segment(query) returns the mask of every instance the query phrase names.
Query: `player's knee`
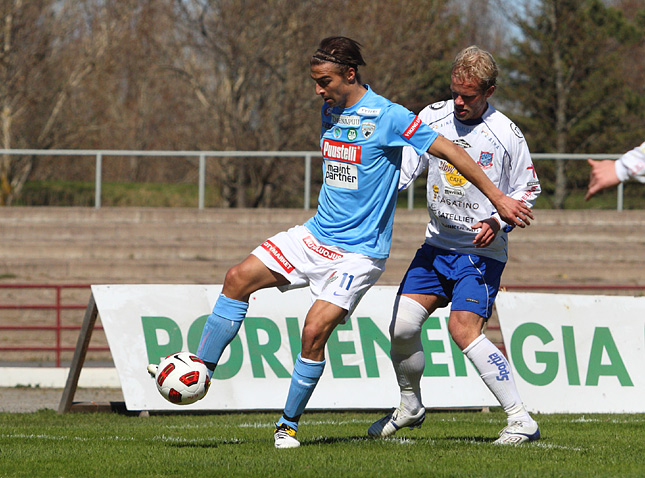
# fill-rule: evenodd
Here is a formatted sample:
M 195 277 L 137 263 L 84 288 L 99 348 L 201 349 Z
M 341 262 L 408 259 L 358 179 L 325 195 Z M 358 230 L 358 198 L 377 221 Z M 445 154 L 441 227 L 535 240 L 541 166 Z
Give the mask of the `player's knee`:
M 397 296 L 389 329 L 390 336 L 392 343 L 407 343 L 413 341 L 419 340 L 423 324 L 428 317 L 428 313 L 422 305 L 406 296 Z
M 320 361 L 324 358 L 324 351 L 326 343 L 326 334 L 323 329 L 314 325 L 304 326 L 301 337 L 301 356 L 308 359 Z
M 463 350 L 469 346 L 471 342 L 481 335 L 481 326 L 476 321 L 468 322 L 454 320 L 451 318 L 448 324 L 448 330 L 451 337 L 457 346 L 462 350 Z
M 245 270 L 243 263 L 232 267 L 227 271 L 224 282 L 223 291 L 224 295 L 232 299 L 236 299 L 241 300 L 250 293 L 249 288 L 249 281 L 247 278 L 248 275 Z

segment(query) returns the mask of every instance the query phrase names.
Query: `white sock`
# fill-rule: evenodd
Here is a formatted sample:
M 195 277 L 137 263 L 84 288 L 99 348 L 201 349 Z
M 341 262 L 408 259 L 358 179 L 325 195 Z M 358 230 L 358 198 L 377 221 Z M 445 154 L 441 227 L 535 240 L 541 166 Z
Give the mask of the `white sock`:
M 421 399 L 420 381 L 422 376 L 425 364 L 425 358 L 421 341 L 421 328 L 429 314 L 423 306 L 411 298 L 403 296 L 397 296 L 394 308 L 392 321 L 390 325 L 391 349 L 391 358 L 401 393 L 401 408 L 413 414 L 417 413 L 423 406 Z
M 523 421 L 528 422 L 532 421 L 522 402 L 518 392 L 510 365 L 499 349 L 482 334 L 462 351 L 468 357 L 479 372 L 481 377 L 489 389 L 497 399 L 507 414 L 508 423 L 515 421 Z

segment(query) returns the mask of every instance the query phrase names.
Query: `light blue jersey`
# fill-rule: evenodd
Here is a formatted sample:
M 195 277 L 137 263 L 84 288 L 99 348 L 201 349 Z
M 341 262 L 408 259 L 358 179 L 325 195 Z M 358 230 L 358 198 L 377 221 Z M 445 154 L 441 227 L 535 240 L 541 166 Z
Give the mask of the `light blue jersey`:
M 374 93 L 368 85 L 364 85 L 367 91 L 356 105 L 343 109 L 324 105 L 322 109 L 321 142 L 324 180 L 319 197 L 317 214 L 304 224 L 321 242 L 338 246 L 348 251 L 376 258 L 388 258 L 391 244 L 393 219 L 396 203 L 403 146 L 411 146 L 420 154 L 426 152 L 438 135 L 409 110 Z

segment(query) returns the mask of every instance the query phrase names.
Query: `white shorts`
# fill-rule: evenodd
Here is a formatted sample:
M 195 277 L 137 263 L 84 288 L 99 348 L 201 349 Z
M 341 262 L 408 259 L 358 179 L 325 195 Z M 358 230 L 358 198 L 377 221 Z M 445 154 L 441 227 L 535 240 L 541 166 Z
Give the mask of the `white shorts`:
M 269 269 L 280 274 L 291 283 L 278 288 L 283 292 L 292 289 L 310 286 L 312 303 L 316 300 L 324 300 L 347 310 L 349 316 L 370 287 L 375 284 L 385 269 L 386 259 L 377 259 L 358 253 L 353 253 L 336 246 L 324 244 L 317 240 L 305 226 L 300 225 L 275 235 L 253 250 L 252 254 L 259 258 Z

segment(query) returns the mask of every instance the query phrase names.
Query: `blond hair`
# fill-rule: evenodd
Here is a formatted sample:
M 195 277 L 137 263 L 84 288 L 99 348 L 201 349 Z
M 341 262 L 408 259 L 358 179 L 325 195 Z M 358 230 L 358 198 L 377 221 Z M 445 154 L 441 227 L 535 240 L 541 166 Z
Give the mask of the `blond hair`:
M 498 73 L 497 63 L 489 52 L 481 49 L 475 45 L 472 45 L 459 52 L 454 61 L 452 67 L 452 75 L 460 80 L 465 80 L 472 79 L 476 80 L 483 92 L 487 91 L 491 86 L 495 86 Z

